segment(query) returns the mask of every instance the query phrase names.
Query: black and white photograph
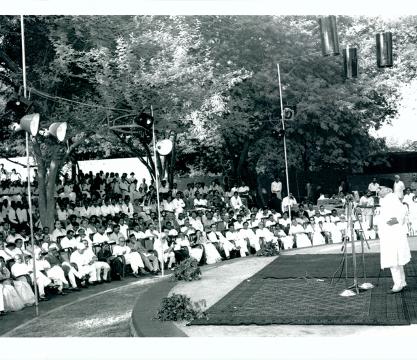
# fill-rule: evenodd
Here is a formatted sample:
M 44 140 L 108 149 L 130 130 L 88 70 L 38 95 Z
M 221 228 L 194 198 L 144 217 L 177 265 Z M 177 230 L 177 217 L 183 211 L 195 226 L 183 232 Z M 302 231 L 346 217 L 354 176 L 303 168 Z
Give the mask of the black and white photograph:
M 240 8 L 240 1 L 224 1 L 224 8 L 209 8 L 211 1 L 184 1 L 155 1 L 149 9 L 138 6 L 113 13 L 110 8 L 72 9 L 47 8 L 48 0 L 37 0 L 38 8 L 0 9 L 0 358 L 29 359 L 70 358 L 71 351 L 80 351 L 71 358 L 211 359 L 282 358 L 413 358 L 412 347 L 417 328 L 417 11 L 397 8 L 395 3 L 374 2 L 367 10 L 327 7 L 282 10 L 276 6 Z

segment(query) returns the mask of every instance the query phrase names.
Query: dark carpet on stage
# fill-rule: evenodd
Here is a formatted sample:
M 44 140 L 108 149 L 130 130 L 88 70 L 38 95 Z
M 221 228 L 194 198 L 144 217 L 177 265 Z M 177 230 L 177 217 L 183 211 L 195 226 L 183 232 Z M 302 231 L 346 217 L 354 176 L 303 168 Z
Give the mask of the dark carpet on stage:
M 408 288 L 399 294 L 389 294 L 392 285 L 392 280 L 389 273 L 379 272 L 379 254 L 368 254 L 366 266 L 368 274 L 367 281 L 375 285 L 374 289 L 363 291 L 352 297 L 340 297 L 340 293 L 353 283 L 353 278 L 338 277 L 332 278 L 341 256 L 334 255 L 301 255 L 281 256 L 249 279 L 245 280 L 206 311 L 209 318 L 192 321 L 189 325 L 256 325 L 279 324 L 308 325 L 407 325 L 417 322 L 417 278 L 416 266 L 414 260 L 406 266 Z M 363 282 L 360 275 L 359 283 Z M 415 259 L 417 254 L 413 253 Z
M 263 278 L 275 278 L 279 279 L 312 277 L 319 278 L 345 277 L 344 254 L 328 254 L 288 255 L 279 257 L 256 274 L 255 276 Z M 379 253 L 365 253 L 365 266 L 366 276 L 371 278 L 386 277 L 391 277 L 389 269 L 380 270 L 380 257 Z M 412 261 L 406 266 L 406 276 L 417 277 L 417 252 L 412 252 Z M 357 273 L 359 277 L 363 277 L 363 268 L 362 255 L 357 255 Z M 353 277 L 352 255 L 350 253 L 347 260 L 348 266 L 348 277 Z

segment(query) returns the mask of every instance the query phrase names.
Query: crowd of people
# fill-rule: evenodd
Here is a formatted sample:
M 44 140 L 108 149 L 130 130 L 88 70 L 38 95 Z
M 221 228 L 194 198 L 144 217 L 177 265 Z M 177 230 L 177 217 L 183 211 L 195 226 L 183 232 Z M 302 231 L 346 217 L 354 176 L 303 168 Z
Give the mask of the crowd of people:
M 19 179 L 3 176 L 1 182 L 2 196 L 0 203 L 0 314 L 18 310 L 35 302 L 34 287 L 36 283 L 40 301 L 47 301 L 49 292 L 64 295 L 71 291 L 78 291 L 82 288 L 106 282 L 123 279 L 128 273 L 136 277 L 160 273 L 162 269 L 173 269 L 179 262 L 190 257 L 196 259 L 200 265 L 211 264 L 233 258 L 261 254 L 264 247 L 269 246 L 282 250 L 342 242 L 347 228 L 343 207 L 328 210 L 324 205 L 317 206 L 310 202 L 298 203 L 292 194 L 282 198 L 282 187 L 271 186 L 271 198 L 279 200 L 270 207 L 256 208 L 249 199 L 249 186 L 243 184 L 226 190 L 216 179 L 209 184 L 189 182 L 181 191 L 175 182 L 171 189 L 164 179 L 158 188 L 161 200 L 159 218 L 155 183 L 136 179 L 134 174 L 103 173 L 84 173 L 80 171 L 73 181 L 65 175 L 56 182 L 56 219 L 53 230 L 41 224 L 35 198 L 33 211 L 34 225 L 34 248 L 32 248 L 28 223 L 29 216 L 24 184 Z M 367 238 L 374 238 L 372 193 L 368 193 L 357 200 L 363 211 L 355 216 L 354 229 Z M 33 184 L 36 189 L 36 173 Z M 34 262 L 36 266 L 35 276 L 33 270 Z

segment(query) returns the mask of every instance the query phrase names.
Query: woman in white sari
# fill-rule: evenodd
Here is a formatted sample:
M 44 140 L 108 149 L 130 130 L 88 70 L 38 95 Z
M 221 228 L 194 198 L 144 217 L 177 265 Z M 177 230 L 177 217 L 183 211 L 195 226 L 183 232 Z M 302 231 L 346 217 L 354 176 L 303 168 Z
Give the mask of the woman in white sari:
M 293 235 L 295 237 L 296 247 L 299 248 L 312 246 L 312 244 L 310 240 L 307 235 L 306 230 L 302 225 L 298 223 L 296 219 L 293 219 L 289 230 L 289 235 Z
M 24 305 L 29 306 L 33 305 L 35 302 L 35 296 L 30 285 L 29 284 L 26 276 L 30 276 L 30 270 L 26 263 L 23 262 L 23 256 L 19 255 L 16 255 L 15 260 L 16 262 L 12 265 L 11 269 L 11 273 L 13 277 L 13 281 L 15 289 L 19 296 L 23 300 Z
M 197 239 L 195 243 L 203 245 L 204 249 L 205 257 L 206 264 L 213 264 L 217 262 L 221 261 L 221 257 L 215 246 L 210 242 L 208 240 L 204 232 L 203 234 L 199 229 L 196 232 Z
M 411 255 L 407 235 L 406 212 L 404 206 L 390 188 L 382 187 L 379 194 L 380 198 L 380 213 L 378 217 L 377 227 L 380 240 L 380 255 L 381 269 L 390 268 L 394 285 L 391 292 L 398 292 L 403 290 L 407 286 L 405 277 L 404 266 L 411 260 Z

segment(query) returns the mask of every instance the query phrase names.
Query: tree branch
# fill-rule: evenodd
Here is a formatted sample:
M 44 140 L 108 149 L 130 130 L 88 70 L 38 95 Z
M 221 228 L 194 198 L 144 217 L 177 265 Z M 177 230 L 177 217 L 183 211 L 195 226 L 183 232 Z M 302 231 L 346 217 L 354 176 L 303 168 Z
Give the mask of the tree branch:
M 138 159 L 140 160 L 142 164 L 146 167 L 153 178 L 155 177 L 154 174 L 154 169 L 144 160 L 143 159 L 138 152 L 136 148 L 134 148 L 127 143 L 116 131 L 113 131 L 113 133 L 119 140 L 130 148 L 130 150 L 136 154 Z M 150 152 L 149 148 L 145 149 L 149 157 Z M 152 163 L 154 162 L 150 161 L 151 164 L 154 164 Z M 142 141 L 141 144 L 143 145 Z M 151 156 L 150 159 L 152 159 Z
M 16 73 L 20 73 L 21 71 L 20 67 L 3 51 L 0 48 L 0 58 L 4 63 L 7 67 L 7 68 Z
M 23 164 L 19 162 L 12 160 L 8 158 L 5 158 L 5 160 L 6 160 L 17 165 L 21 166 L 26 168 L 27 166 L 27 164 Z M 30 167 L 37 167 L 37 165 L 30 165 Z
M 72 151 L 76 149 L 86 138 L 96 133 L 93 131 L 87 131 L 81 138 L 69 146 L 68 151 L 67 149 L 66 154 L 64 160 L 66 160 L 70 155 Z

